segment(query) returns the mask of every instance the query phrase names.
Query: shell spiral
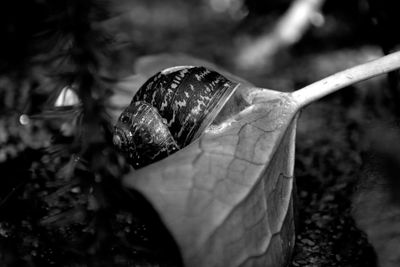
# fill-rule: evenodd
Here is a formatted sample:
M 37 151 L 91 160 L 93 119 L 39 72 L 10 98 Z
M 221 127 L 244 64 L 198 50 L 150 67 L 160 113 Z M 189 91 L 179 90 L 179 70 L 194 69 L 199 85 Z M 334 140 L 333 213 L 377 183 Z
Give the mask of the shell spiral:
M 220 111 L 236 90 L 239 84 L 229 80 L 217 72 L 201 67 L 194 67 L 180 66 L 163 70 L 146 81 L 134 96 L 130 104 L 121 115 L 115 128 L 114 137 L 114 143 L 121 150 L 127 153 L 132 165 L 136 168 L 141 167 L 161 159 L 173 153 L 187 145 L 202 134 L 205 128 L 211 124 Z

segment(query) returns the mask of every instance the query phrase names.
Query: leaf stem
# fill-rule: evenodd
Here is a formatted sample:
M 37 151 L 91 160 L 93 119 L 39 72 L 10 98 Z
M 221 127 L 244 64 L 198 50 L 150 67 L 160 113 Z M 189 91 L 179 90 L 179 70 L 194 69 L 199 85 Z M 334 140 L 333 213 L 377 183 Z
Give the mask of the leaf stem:
M 327 95 L 353 84 L 400 68 L 400 51 L 388 55 L 374 60 L 345 70 L 332 75 L 309 85 L 292 93 L 291 94 L 293 98 L 298 104 L 300 109 L 301 108 Z

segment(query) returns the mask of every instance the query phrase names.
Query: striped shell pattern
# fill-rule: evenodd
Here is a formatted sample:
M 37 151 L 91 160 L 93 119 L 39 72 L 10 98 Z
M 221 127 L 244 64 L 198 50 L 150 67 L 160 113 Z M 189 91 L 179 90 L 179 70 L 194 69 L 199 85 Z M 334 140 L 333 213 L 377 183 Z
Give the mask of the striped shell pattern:
M 202 67 L 179 66 L 163 70 L 147 80 L 134 96 L 131 103 L 121 115 L 115 127 L 114 138 L 114 144 L 121 150 L 126 153 L 133 167 L 139 168 L 161 159 L 188 145 L 191 141 L 199 137 L 206 127 L 210 125 L 237 88 L 238 84 L 227 79 L 218 73 Z

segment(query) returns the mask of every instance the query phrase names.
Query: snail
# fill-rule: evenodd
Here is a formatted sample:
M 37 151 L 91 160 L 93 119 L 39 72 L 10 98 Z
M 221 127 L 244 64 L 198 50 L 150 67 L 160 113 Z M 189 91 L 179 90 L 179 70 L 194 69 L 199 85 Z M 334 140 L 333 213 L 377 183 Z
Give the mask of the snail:
M 289 265 L 295 242 L 294 207 L 296 203 L 294 174 L 296 129 L 299 110 L 324 96 L 355 83 L 400 67 L 400 51 L 388 56 L 345 70 L 293 92 L 283 92 L 260 88 L 242 82 L 240 89 L 231 97 L 213 122 L 217 127 L 210 127 L 188 146 L 175 154 L 137 171 L 126 174 L 122 179 L 123 185 L 140 193 L 158 213 L 159 217 L 176 242 L 180 251 L 183 266 L 197 267 L 248 266 L 281 267 Z M 235 99 L 239 94 L 249 105 L 224 121 L 221 116 Z M 168 135 L 172 137 L 178 149 L 182 148 L 166 120 L 164 124 L 168 129 Z M 152 66 L 158 66 L 157 61 L 153 61 Z M 120 137 L 115 137 L 117 142 L 121 142 Z M 149 103 L 142 98 L 137 100 Z M 158 111 L 161 118 L 166 118 Z M 178 101 L 172 100 L 172 105 Z
M 113 142 L 116 147 L 125 154 L 134 168 L 140 168 L 166 157 L 186 146 L 201 135 L 206 128 L 214 121 L 225 105 L 232 97 L 240 84 L 229 80 L 220 74 L 204 67 L 179 66 L 166 69 L 154 75 L 142 85 L 134 96 L 129 106 L 122 112 L 114 129 Z

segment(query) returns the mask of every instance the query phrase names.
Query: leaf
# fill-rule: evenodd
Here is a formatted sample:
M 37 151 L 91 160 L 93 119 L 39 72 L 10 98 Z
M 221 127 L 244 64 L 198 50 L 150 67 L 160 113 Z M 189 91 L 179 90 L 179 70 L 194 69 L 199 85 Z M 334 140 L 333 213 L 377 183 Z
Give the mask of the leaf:
M 197 267 L 208 266 L 287 266 L 294 243 L 293 211 L 293 175 L 296 116 L 299 109 L 325 96 L 352 84 L 400 68 L 400 51 L 381 58 L 351 68 L 332 75 L 291 93 L 281 93 L 270 90 L 256 88 L 244 82 L 237 92 L 250 105 L 230 119 L 223 120 L 210 127 L 196 140 L 188 146 L 169 157 L 127 175 L 124 179 L 126 185 L 139 191 L 145 196 L 159 213 L 161 218 L 174 237 L 180 249 L 185 266 Z M 155 60 L 151 65 L 156 67 Z M 235 77 L 227 74 L 229 78 Z
M 242 86 L 240 91 L 250 106 L 230 119 L 208 129 L 203 135 L 188 146 L 167 158 L 132 173 L 125 177 L 124 181 L 127 186 L 136 189 L 146 197 L 158 212 L 180 248 L 185 266 L 197 267 L 204 266 L 285 266 L 289 262 L 294 243 L 293 200 L 293 175 L 296 117 L 297 105 L 288 94 Z

